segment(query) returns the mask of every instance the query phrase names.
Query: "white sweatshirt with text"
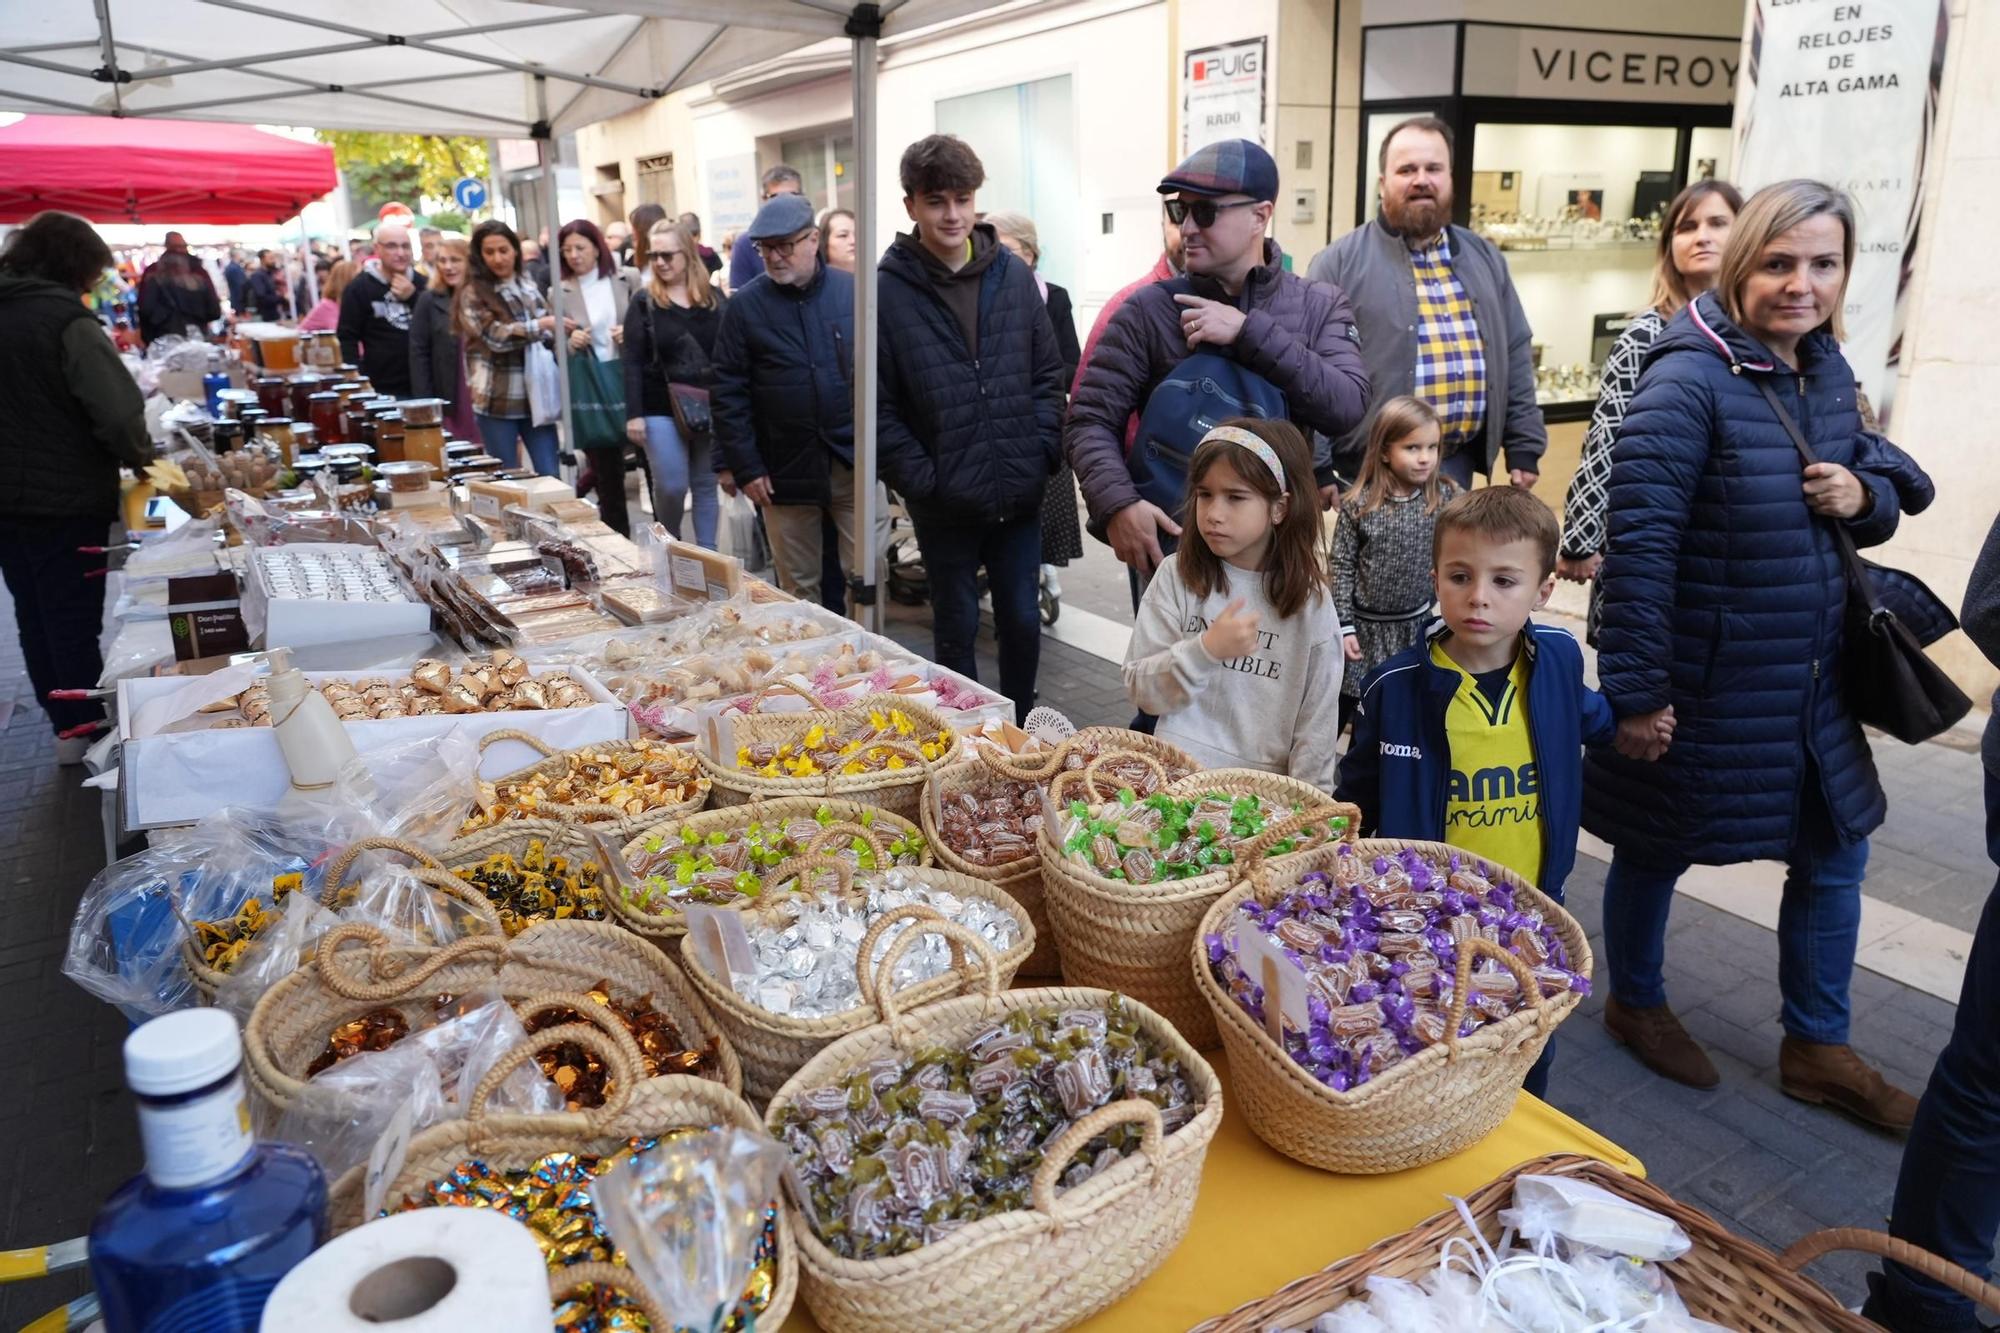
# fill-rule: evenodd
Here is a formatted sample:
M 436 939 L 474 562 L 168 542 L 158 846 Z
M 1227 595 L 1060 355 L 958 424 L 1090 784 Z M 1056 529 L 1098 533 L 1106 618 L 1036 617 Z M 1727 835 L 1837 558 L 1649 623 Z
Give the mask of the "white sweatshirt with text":
M 1142 601 L 1123 667 L 1125 686 L 1137 709 L 1159 716 L 1156 737 L 1181 748 L 1209 767 L 1249 767 L 1294 776 L 1331 793 L 1335 784 L 1339 701 L 1343 664 L 1342 629 L 1330 595 L 1319 594 L 1293 619 L 1279 620 L 1265 596 L 1265 578 L 1224 565 L 1226 587 L 1198 600 L 1179 577 L 1177 556 L 1168 556 L 1155 574 Z M 1212 657 L 1199 639 L 1214 618 L 1239 596 L 1259 618 L 1257 649 L 1229 662 Z

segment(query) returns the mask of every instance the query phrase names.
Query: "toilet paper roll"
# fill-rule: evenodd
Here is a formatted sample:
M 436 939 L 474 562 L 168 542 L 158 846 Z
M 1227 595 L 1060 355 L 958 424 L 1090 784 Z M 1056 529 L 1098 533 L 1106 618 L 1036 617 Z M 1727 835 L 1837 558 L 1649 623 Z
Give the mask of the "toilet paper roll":
M 261 1318 L 260 1333 L 381 1333 L 385 1324 L 402 1333 L 551 1333 L 552 1311 L 545 1260 L 530 1230 L 510 1217 L 487 1209 L 439 1207 L 417 1209 L 373 1221 L 329 1242 L 286 1275 L 273 1292 Z

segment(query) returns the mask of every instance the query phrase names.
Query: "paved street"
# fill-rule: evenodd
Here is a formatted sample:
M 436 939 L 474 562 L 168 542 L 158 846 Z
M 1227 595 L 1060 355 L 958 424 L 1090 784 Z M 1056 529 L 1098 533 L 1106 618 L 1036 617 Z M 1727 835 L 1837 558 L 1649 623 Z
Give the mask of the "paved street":
M 1822 1225 L 1884 1226 L 1901 1145 L 1822 1111 L 1792 1103 L 1777 1091 L 1775 940 L 1761 924 L 1686 900 L 1676 908 L 1669 958 L 1669 983 L 1691 1029 L 1710 1046 L 1726 1080 L 1713 1094 L 1693 1093 L 1652 1078 L 1604 1035 L 1593 998 L 1562 1028 L 1552 1092 L 1556 1104 L 1642 1156 L 1656 1181 L 1741 1231 L 1778 1247 Z M 8 833 L 0 847 L 0 1009 L 10 1024 L 0 1035 L 0 1056 L 17 1089 L 0 1111 L 0 1248 L 79 1235 L 108 1190 L 139 1166 L 135 1129 L 119 1066 L 123 1021 L 58 974 L 71 912 L 103 853 L 97 800 L 55 769 L 44 719 L 28 696 L 17 645 L 8 632 L 0 649 L 0 703 L 10 689 L 17 707 L 0 738 L 0 793 Z M 1969 928 L 1994 876 L 1978 852 L 1977 757 L 1942 745 L 1881 751 L 1891 813 L 1867 887 L 1932 920 Z M 1912 1087 L 1920 1085 L 1949 1030 L 1951 1004 L 1864 970 L 1855 979 L 1857 1047 Z M 1041 698 L 1079 724 L 1122 724 L 1130 716 L 1115 662 L 1045 639 Z M 1065 572 L 1066 608 L 1129 621 L 1122 581 L 1093 545 L 1093 558 Z M 0 1289 L 0 1328 L 17 1326 L 83 1289 L 80 1280 L 58 1278 Z M 1597 923 L 1604 864 L 1586 855 L 1571 882 L 1571 908 L 1588 927 Z M 1859 1301 L 1865 1261 L 1828 1260 L 1815 1273 L 1850 1303 Z M 894 607 L 889 628 L 899 639 L 928 653 L 930 628 L 922 610 Z M 982 642 L 982 676 L 994 680 L 990 627 Z

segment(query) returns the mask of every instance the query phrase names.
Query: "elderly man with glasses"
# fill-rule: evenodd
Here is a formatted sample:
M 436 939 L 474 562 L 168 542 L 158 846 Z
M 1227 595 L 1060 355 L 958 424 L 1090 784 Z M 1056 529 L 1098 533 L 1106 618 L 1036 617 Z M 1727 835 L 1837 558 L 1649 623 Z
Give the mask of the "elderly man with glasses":
M 1176 515 L 1142 496 L 1131 469 L 1145 447 L 1127 453 L 1127 425 L 1180 363 L 1198 352 L 1223 355 L 1282 394 L 1288 418 L 1305 429 L 1339 437 L 1363 420 L 1369 386 L 1349 302 L 1338 288 L 1305 280 L 1285 270 L 1279 244 L 1268 236 L 1279 186 L 1277 166 L 1267 151 L 1250 140 L 1227 140 L 1196 151 L 1158 185 L 1168 219 L 1179 227 L 1184 244 L 1184 273 L 1135 292 L 1109 321 L 1077 383 L 1067 421 L 1064 442 L 1089 509 L 1090 527 L 1133 572 L 1134 599 L 1181 531 Z M 1331 504 L 1331 469 L 1320 475 L 1323 503 Z
M 854 570 L 854 446 L 852 417 L 854 277 L 823 262 L 811 204 L 798 194 L 777 194 L 764 203 L 746 233 L 763 262 L 764 272 L 743 285 L 725 306 L 716 338 L 711 408 L 721 487 L 732 495 L 739 490 L 762 509 L 781 587 L 806 601 L 820 600 L 823 517 L 830 514 L 839 534 L 843 567 Z

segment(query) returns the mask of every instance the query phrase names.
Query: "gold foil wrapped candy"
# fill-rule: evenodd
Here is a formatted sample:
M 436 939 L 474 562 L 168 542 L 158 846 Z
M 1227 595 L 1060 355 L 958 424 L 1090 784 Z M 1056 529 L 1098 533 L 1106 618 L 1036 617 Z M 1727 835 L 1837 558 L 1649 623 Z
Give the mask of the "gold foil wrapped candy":
M 206 965 L 213 970 L 226 973 L 231 971 L 259 934 L 281 918 L 283 899 L 302 886 L 302 875 L 296 872 L 274 876 L 269 905 L 255 895 L 246 900 L 232 917 L 213 920 L 200 920 L 192 923 L 196 944 Z
M 538 920 L 602 920 L 605 916 L 599 866 L 594 862 L 573 863 L 565 856 L 551 855 L 542 839 L 533 839 L 518 860 L 509 853 L 495 853 L 479 864 L 454 868 L 453 873 L 479 889 L 497 907 L 506 935 L 510 938 Z
M 567 771 L 554 775 L 540 768 L 515 781 L 481 782 L 479 805 L 459 831 L 466 833 L 512 819 L 535 817 L 552 806 L 611 806 L 630 816 L 682 805 L 706 791 L 697 759 L 685 750 L 658 741 L 640 740 L 619 751 L 587 749 L 566 755 Z

